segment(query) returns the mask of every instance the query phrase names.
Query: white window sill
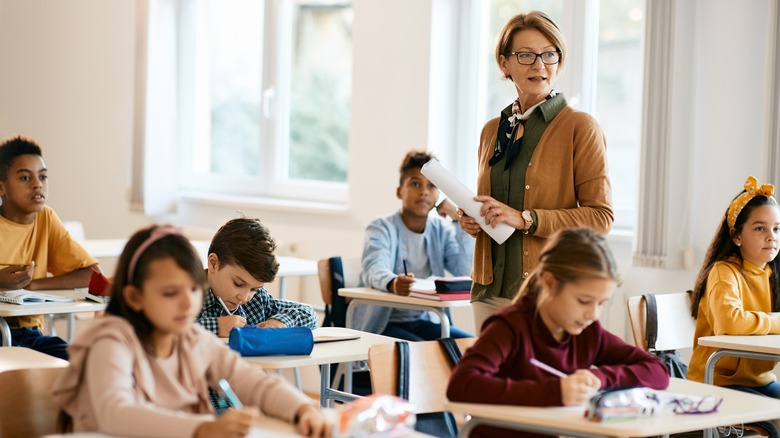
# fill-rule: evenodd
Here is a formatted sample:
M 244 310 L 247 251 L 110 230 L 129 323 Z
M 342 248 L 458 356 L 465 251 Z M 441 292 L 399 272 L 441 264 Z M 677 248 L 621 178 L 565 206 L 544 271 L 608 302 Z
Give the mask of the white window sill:
M 212 194 L 199 192 L 183 191 L 179 193 L 179 199 L 188 203 L 222 207 L 229 207 L 233 208 L 237 207 L 258 208 L 281 212 L 308 213 L 330 215 L 344 215 L 349 211 L 347 203 L 325 202 L 309 201 L 281 198 Z

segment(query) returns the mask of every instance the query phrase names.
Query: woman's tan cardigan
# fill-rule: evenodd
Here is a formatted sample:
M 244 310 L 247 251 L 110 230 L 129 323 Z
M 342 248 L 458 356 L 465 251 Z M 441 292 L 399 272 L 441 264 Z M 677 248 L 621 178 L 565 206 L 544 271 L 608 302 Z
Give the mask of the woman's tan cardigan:
M 566 106 L 554 118 L 541 137 L 528 165 L 525 183 L 524 210 L 533 210 L 537 216 L 537 224 L 534 234 L 523 235 L 523 262 L 524 278 L 536 266 L 542 249 L 548 238 L 557 230 L 573 227 L 590 227 L 602 234 L 609 232 L 614 219 L 611 197 L 611 186 L 608 176 L 605 138 L 597 122 L 588 114 Z M 479 165 L 477 192 L 481 195 L 490 195 L 490 181 L 491 169 L 488 163 L 494 152 L 499 121 L 498 117 L 487 122 L 481 133 L 478 161 Z M 483 230 L 476 237 L 472 275 L 475 282 L 485 285 L 493 282 L 491 239 Z

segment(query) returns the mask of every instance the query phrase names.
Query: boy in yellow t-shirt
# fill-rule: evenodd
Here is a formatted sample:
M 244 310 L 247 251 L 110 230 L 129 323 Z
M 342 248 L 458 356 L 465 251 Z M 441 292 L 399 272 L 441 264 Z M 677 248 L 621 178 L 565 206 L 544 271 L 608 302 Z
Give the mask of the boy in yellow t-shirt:
M 17 289 L 24 288 L 29 290 L 64 289 L 88 286 L 92 268 L 98 269 L 97 261 L 71 237 L 53 210 L 45 205 L 48 190 L 47 169 L 39 146 L 31 139 L 21 136 L 16 136 L 3 141 L 0 147 L 0 236 L 0 289 Z M 43 316 L 37 315 L 6 319 L 11 328 L 12 345 L 26 347 L 67 360 L 67 343 L 60 338 L 42 335 L 41 330 Z

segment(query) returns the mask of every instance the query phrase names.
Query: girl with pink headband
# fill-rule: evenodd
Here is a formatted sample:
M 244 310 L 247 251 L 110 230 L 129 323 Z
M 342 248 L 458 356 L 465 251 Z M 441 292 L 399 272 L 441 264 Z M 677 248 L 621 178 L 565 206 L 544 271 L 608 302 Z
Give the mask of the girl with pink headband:
M 202 304 L 205 273 L 200 257 L 178 228 L 167 226 L 153 226 L 136 232 L 129 240 L 119 259 L 105 316 L 96 319 L 90 327 L 76 338 L 69 348 L 71 362 L 54 389 L 54 397 L 65 413 L 63 431 L 98 432 L 115 436 L 152 437 L 244 437 L 261 413 L 297 424 L 298 433 L 311 437 L 330 437 L 331 429 L 316 403 L 279 376 L 249 364 L 214 335 L 193 322 Z M 231 382 L 238 398 L 246 407 L 230 410 L 219 416 L 215 416 L 208 397 L 208 388 L 216 388 L 221 378 Z
M 744 190 L 730 204 L 708 250 L 693 291 L 691 309 L 693 317 L 697 320 L 694 338 L 694 348 L 687 375 L 689 379 L 703 382 L 706 362 L 716 349 L 698 345 L 697 340 L 701 336 L 724 335 L 757 335 L 780 334 L 780 260 L 777 256 L 780 236 L 780 210 L 773 196 L 774 185 L 762 185 L 752 176 L 745 181 Z M 730 357 L 719 360 L 713 384 L 780 399 L 780 385 L 772 371 L 776 362 Z M 777 431 L 772 423 L 762 422 L 759 426 L 767 430 L 770 436 L 778 437 Z

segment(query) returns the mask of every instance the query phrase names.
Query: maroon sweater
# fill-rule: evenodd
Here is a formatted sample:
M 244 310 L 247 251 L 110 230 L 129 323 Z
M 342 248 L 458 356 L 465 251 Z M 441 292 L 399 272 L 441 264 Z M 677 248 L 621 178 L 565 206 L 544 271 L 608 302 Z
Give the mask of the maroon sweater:
M 535 406 L 562 406 L 560 378 L 530 364 L 529 359 L 534 358 L 568 374 L 595 366 L 591 372 L 601 379 L 602 389 L 614 387 L 645 386 L 656 389 L 665 389 L 670 381 L 666 368 L 658 358 L 638 348 L 627 344 L 595 322 L 577 336 L 566 335 L 561 342 L 556 341 L 536 312 L 535 298 L 526 297 L 507 307 L 486 321 L 480 336 L 472 348 L 467 350 L 453 371 L 446 395 L 450 401 L 463 402 Z M 498 429 L 478 428 L 473 436 L 513 436 L 500 434 Z

